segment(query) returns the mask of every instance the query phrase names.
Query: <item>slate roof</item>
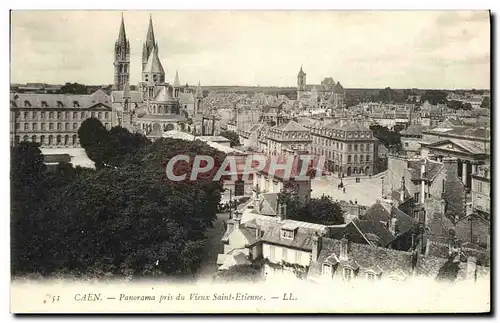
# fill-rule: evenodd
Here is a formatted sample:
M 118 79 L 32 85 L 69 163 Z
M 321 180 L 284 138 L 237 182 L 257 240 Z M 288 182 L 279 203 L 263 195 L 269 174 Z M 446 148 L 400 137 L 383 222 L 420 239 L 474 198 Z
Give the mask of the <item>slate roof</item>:
M 443 171 L 444 167 L 442 163 L 435 161 L 427 159 L 420 159 L 416 160 L 408 160 L 408 170 L 410 174 L 412 180 L 416 180 L 418 181 L 423 179 L 429 181 L 431 181 L 436 177 L 439 172 Z M 421 167 L 425 162 L 425 172 L 423 178 L 421 176 Z
M 160 115 L 152 114 L 145 114 L 144 116 L 140 117 L 138 115 L 138 118 L 145 120 L 172 121 L 172 122 L 177 121 L 184 121 L 186 120 L 184 116 L 183 115 L 169 114 Z
M 361 216 L 361 220 L 368 220 L 389 223 L 394 216 L 397 219 L 396 224 L 396 228 L 397 236 L 402 235 L 411 230 L 417 226 L 417 221 L 397 208 L 393 206 L 389 205 L 383 205 L 381 202 L 376 203 L 366 210 L 365 214 Z
M 289 122 L 282 124 L 278 126 L 275 126 L 275 129 L 280 130 L 284 132 L 294 132 L 296 131 L 309 132 L 309 129 L 306 128 L 302 125 L 292 120 L 289 121 Z
M 300 227 L 295 231 L 294 239 L 288 239 L 282 238 L 281 233 L 281 229 L 282 225 L 277 225 L 272 227 L 267 231 L 264 234 L 261 241 L 282 246 L 289 247 L 306 251 L 312 251 L 312 236 L 316 230 L 311 230 L 306 228 Z
M 368 220 L 364 220 L 354 219 L 352 222 L 356 225 L 359 230 L 364 234 L 367 239 L 375 245 L 386 247 L 396 238 L 380 221 Z
M 383 276 L 395 274 L 403 274 L 404 278 L 411 275 L 412 271 L 412 262 L 411 253 L 407 252 L 361 244 L 349 242 L 349 246 L 348 257 L 349 261 L 354 261 L 359 267 L 359 273 L 363 273 L 371 269 L 375 271 L 380 270 Z M 317 261 L 312 261 L 309 269 L 308 276 L 312 277 L 321 275 L 322 265 L 326 259 L 334 254 L 339 258 L 340 252 L 341 240 L 330 239 L 322 237 L 322 248 L 319 254 Z
M 401 131 L 400 134 L 405 135 L 413 135 L 411 136 L 420 135 L 420 136 L 422 135 L 422 131 L 428 129 L 428 127 L 427 126 L 417 125 L 410 125 L 409 127 Z
M 135 103 L 139 103 L 143 102 L 142 97 L 142 93 L 139 91 L 129 91 L 130 97 L 130 102 Z M 124 102 L 123 101 L 123 95 L 124 91 L 113 91 L 111 94 L 111 95 L 113 102 L 120 103 Z
M 173 97 L 172 96 L 168 90 L 168 88 L 164 86 L 162 86 L 160 90 L 154 98 L 154 100 L 152 101 L 159 102 L 169 102 L 173 101 Z
M 149 73 L 154 73 L 165 74 L 165 72 L 158 56 L 156 45 L 151 52 L 146 65 L 145 64 L 144 72 Z
M 25 102 L 29 102 L 29 108 L 35 108 L 33 109 L 42 108 L 44 109 L 49 108 L 59 108 L 58 105 L 62 104 L 63 108 L 75 109 L 74 104 L 75 100 L 78 104 L 77 109 L 87 109 L 95 105 L 100 103 L 111 107 L 111 98 L 103 91 L 99 89 L 91 95 L 82 95 L 60 94 L 41 94 L 19 93 L 11 93 L 10 98 L 15 107 L 25 107 Z M 48 107 L 42 107 L 42 102 L 46 103 Z M 14 100 L 15 96 L 17 96 L 18 100 Z

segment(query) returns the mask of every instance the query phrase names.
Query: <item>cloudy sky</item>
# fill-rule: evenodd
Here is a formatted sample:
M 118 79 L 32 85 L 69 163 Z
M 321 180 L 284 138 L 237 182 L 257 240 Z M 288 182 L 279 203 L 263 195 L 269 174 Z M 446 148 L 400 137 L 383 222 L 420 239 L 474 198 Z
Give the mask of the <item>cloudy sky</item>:
M 490 76 L 490 28 L 488 11 L 450 11 L 444 12 L 422 11 L 269 11 L 265 12 L 239 11 L 153 11 L 152 16 L 160 57 L 167 74 L 167 81 L 172 82 L 177 69 L 182 83 L 196 84 L 199 79 L 203 85 L 242 85 L 295 86 L 298 71 L 302 64 L 309 84 L 318 83 L 325 77 L 330 76 L 348 88 L 358 87 L 377 88 L 389 86 L 395 88 L 489 88 Z M 11 82 L 16 83 L 35 82 L 54 83 L 77 82 L 87 84 L 111 84 L 113 80 L 113 48 L 118 34 L 121 16 L 120 11 L 13 11 L 11 19 Z M 131 45 L 131 85 L 140 81 L 142 46 L 146 36 L 150 11 L 124 11 L 126 33 Z

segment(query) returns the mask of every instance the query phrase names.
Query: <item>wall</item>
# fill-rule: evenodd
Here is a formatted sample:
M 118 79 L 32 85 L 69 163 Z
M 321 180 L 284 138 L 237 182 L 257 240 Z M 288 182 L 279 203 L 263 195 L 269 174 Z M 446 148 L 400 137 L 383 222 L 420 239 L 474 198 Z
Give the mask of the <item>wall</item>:
M 405 174 L 407 167 L 407 163 L 406 159 L 398 157 L 389 156 L 388 161 L 388 169 L 386 174 L 384 177 L 384 186 L 383 191 L 384 189 L 384 195 L 389 195 L 393 189 L 399 189 L 401 186 L 401 180 L 404 175 L 405 177 L 405 182 L 408 183 L 409 179 L 409 175 Z
M 490 196 L 490 181 L 482 180 L 478 178 L 472 177 L 472 204 L 474 209 L 478 209 L 480 211 L 490 213 L 490 207 L 491 203 Z
M 279 263 L 283 261 L 294 264 L 298 264 L 304 266 L 309 266 L 310 262 L 310 258 L 311 252 L 307 252 L 293 249 L 279 246 L 271 245 L 264 242 L 262 248 L 263 259 L 267 258 L 271 262 L 275 263 Z M 274 257 L 271 257 L 271 249 L 274 248 Z

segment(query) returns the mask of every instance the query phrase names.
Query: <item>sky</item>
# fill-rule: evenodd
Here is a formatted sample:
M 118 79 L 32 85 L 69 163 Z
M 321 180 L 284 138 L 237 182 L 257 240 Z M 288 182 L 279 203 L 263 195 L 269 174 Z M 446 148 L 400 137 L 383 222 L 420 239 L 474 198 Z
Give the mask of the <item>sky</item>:
M 155 36 L 159 46 L 159 56 L 166 72 L 166 81 L 172 83 L 177 70 L 181 83 L 209 85 L 275 86 L 296 86 L 298 72 L 301 66 L 307 74 L 307 84 L 318 84 L 326 77 L 332 77 L 346 88 L 431 88 L 452 89 L 465 88 L 490 89 L 490 24 L 488 11 L 151 11 L 124 11 L 125 29 L 131 48 L 131 84 L 137 84 L 141 78 L 142 47 L 146 37 L 150 13 L 152 14 Z M 11 83 L 38 82 L 56 84 L 75 82 L 92 85 L 113 83 L 113 48 L 118 35 L 122 11 L 13 11 L 11 17 Z

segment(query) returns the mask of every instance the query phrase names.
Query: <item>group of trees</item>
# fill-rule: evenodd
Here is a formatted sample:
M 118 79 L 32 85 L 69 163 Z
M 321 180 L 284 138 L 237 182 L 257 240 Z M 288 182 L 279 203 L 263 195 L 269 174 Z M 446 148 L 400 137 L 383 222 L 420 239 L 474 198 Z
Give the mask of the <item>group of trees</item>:
M 304 205 L 302 204 L 295 191 L 290 187 L 285 187 L 278 195 L 278 201 L 279 205 L 286 205 L 286 217 L 289 219 L 326 225 L 336 225 L 345 223 L 344 212 L 338 202 L 336 202 L 329 196 L 324 195 L 319 198 L 312 198 Z
M 224 137 L 230 140 L 231 140 L 230 145 L 231 147 L 235 147 L 240 146 L 240 143 L 239 136 L 236 132 L 228 130 L 220 132 L 220 136 Z
M 462 101 L 452 100 L 451 101 L 447 101 L 447 106 L 452 109 L 455 110 L 472 110 L 472 105 L 469 103 L 463 103 Z
M 172 182 L 166 177 L 165 166 L 172 157 L 179 153 L 193 155 L 198 153 L 214 156 L 219 163 L 225 156 L 201 141 L 189 142 L 177 139 L 160 139 L 151 144 L 145 137 L 129 133 L 126 129 L 117 127 L 107 131 L 100 123 L 92 119 L 85 122 L 79 132 L 80 140 L 96 165 L 96 170 L 74 167 L 70 164 L 60 164 L 55 172 L 48 172 L 43 162 L 43 157 L 36 143 L 22 142 L 13 149 L 11 156 L 11 196 L 12 274 L 16 276 L 35 274 L 46 276 L 70 275 L 80 277 L 128 276 L 132 277 L 158 275 L 186 276 L 194 274 L 198 268 L 203 250 L 206 229 L 210 227 L 216 218 L 217 207 L 221 199 L 222 184 L 211 180 L 207 175 L 194 181 Z M 193 165 L 185 165 L 187 171 Z
M 378 139 L 386 147 L 390 149 L 399 149 L 401 146 L 401 136 L 398 132 L 389 130 L 388 128 L 380 125 L 371 125 L 370 128 L 373 132 L 374 137 Z

